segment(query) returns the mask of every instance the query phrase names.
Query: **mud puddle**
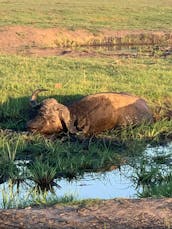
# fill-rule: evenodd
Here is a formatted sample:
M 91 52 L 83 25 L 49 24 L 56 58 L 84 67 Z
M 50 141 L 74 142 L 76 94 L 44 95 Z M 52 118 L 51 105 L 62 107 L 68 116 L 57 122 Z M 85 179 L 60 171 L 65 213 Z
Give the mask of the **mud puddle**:
M 121 57 L 128 58 L 149 57 L 160 57 L 165 58 L 171 55 L 172 55 L 172 46 L 168 46 L 148 45 L 100 45 L 94 46 L 85 46 L 69 48 L 40 48 L 36 47 L 24 48 L 20 48 L 16 50 L 11 51 L 15 53 L 18 55 L 26 56 L 39 57 L 60 56 L 79 57 Z
M 64 55 L 72 57 L 87 57 L 98 56 L 102 57 L 107 56 L 113 57 L 117 56 L 132 57 L 136 57 L 142 55 L 151 56 L 158 55 L 165 57 L 172 54 L 172 33 L 168 31 L 157 31 L 135 30 L 132 31 L 128 30 L 102 30 L 95 33 L 85 30 L 75 30 L 75 31 L 57 28 L 46 28 L 48 29 L 35 28 L 27 26 L 8 26 L 4 27 L 1 27 L 0 34 L 0 54 L 13 54 L 31 56 L 59 56 Z

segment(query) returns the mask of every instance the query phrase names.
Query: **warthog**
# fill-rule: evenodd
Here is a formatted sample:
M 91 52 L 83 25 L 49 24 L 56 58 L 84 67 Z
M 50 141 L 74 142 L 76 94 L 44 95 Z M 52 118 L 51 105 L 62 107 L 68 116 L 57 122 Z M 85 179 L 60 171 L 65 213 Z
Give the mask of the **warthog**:
M 69 131 L 71 133 L 77 133 L 81 132 L 85 135 L 94 135 L 103 131 L 109 130 L 114 128 L 119 127 L 130 125 L 135 125 L 140 124 L 144 122 L 151 122 L 153 118 L 152 119 L 152 114 L 144 100 L 136 96 L 131 95 L 123 92 L 119 93 L 112 92 L 100 93 L 95 94 L 86 96 L 79 100 L 74 102 L 70 105 L 66 106 L 60 103 L 54 98 L 49 98 L 44 100 L 40 103 L 37 103 L 36 99 L 39 92 L 46 90 L 44 89 L 37 89 L 32 95 L 30 100 L 30 104 L 36 109 L 36 114 L 34 118 L 27 122 L 27 127 L 29 131 L 42 133 L 47 134 L 58 133 L 63 130 Z

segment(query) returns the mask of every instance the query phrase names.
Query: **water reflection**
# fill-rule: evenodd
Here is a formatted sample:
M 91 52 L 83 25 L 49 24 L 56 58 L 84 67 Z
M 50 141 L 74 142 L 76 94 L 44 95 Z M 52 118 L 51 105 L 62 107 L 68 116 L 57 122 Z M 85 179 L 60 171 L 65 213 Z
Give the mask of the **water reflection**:
M 132 197 L 136 197 L 136 191 L 132 183 L 128 178 L 128 177 L 132 175 L 132 170 L 130 166 L 122 166 L 121 170 L 117 169 L 109 172 L 103 173 L 86 173 L 83 178 L 69 182 L 64 179 L 57 183 L 62 187 L 61 189 L 57 191 L 59 196 L 60 195 L 64 195 L 66 193 L 74 194 L 78 199 L 99 198 L 102 199 L 109 199 L 117 197 L 125 197 L 129 198 Z
M 165 147 L 164 146 L 152 147 L 148 146 L 144 153 L 137 157 L 133 157 L 128 161 L 128 165 L 124 165 L 119 169 L 115 169 L 111 171 L 105 172 L 85 173 L 84 176 L 69 181 L 63 178 L 54 179 L 54 183 L 58 184 L 57 186 L 55 185 L 51 191 L 53 191 L 53 195 L 60 198 L 66 195 L 70 196 L 71 195 L 78 199 L 98 198 L 101 199 L 109 199 L 117 197 L 133 198 L 137 198 L 139 196 L 144 197 L 153 196 L 154 194 L 162 196 L 162 195 L 171 196 L 172 194 L 172 144 L 170 144 Z M 34 195 L 39 193 L 34 191 L 35 183 L 27 178 L 19 187 L 11 181 L 0 185 L 0 206 L 4 206 L 4 203 L 12 203 L 16 204 L 21 200 L 25 201 L 32 200 L 33 196 L 36 198 Z M 46 198 L 52 194 L 49 190 L 44 197 Z M 26 170 L 26 163 L 24 163 L 24 170 Z M 164 192 L 164 187 L 165 189 L 165 195 Z M 170 184 L 170 186 L 166 186 Z M 161 191 L 159 194 L 159 190 Z
M 41 48 L 33 47 L 28 50 L 24 50 L 18 51 L 18 54 L 33 56 L 70 56 L 77 57 L 75 56 L 85 57 L 90 56 L 88 57 L 94 56 L 113 57 L 117 56 L 117 57 L 121 56 L 122 57 L 135 57 L 133 58 L 140 57 L 160 57 L 165 58 L 171 55 L 172 55 L 172 47 L 170 46 L 156 45 L 147 45 L 143 44 L 135 45 L 120 44 L 112 45 L 102 44 L 104 45 L 92 45 L 76 47 L 56 48 Z
M 138 57 L 142 56 L 149 57 L 159 56 L 160 57 L 164 57 L 164 58 L 172 54 L 172 47 L 168 46 L 152 45 L 129 45 L 119 44 L 117 45 L 108 45 L 96 46 L 92 46 L 85 48 L 80 48 L 81 51 L 88 50 L 86 51 L 94 52 L 111 56 L 115 56 L 134 57 Z
M 137 195 L 140 197 L 163 197 L 161 196 L 167 197 L 171 197 L 172 195 L 172 161 L 172 144 L 169 144 L 169 145 L 165 147 L 161 146 L 152 148 L 153 147 L 149 147 L 145 150 L 143 155 L 142 155 L 138 158 L 134 158 L 131 164 L 133 168 L 133 173 L 131 177 L 130 178 L 134 183 L 136 187 L 136 190 L 139 186 L 141 189 L 141 191 L 137 190 Z

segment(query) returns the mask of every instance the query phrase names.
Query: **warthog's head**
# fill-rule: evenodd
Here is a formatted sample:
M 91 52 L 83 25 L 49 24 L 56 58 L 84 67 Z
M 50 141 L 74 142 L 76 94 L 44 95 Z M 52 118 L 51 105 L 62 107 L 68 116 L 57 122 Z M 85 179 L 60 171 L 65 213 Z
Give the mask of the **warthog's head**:
M 34 109 L 36 114 L 34 116 L 27 124 L 27 129 L 32 132 L 37 132 L 45 134 L 50 134 L 60 132 L 61 130 L 68 129 L 68 128 L 70 124 L 70 113 L 67 107 L 62 104 L 58 103 L 56 99 L 51 98 L 43 100 L 41 103 L 37 103 L 37 97 L 38 93 L 42 91 L 47 91 L 44 89 L 38 89 L 33 92 L 33 93 L 30 99 L 30 104 Z

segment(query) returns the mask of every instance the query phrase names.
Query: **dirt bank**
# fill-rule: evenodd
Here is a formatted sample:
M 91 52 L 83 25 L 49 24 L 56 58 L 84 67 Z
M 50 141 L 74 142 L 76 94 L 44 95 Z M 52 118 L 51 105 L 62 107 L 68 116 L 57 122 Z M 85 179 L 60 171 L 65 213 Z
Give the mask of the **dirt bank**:
M 31 229 L 38 228 L 66 228 L 94 228 L 101 229 L 108 228 L 119 229 L 142 228 L 153 228 L 157 229 L 162 228 L 172 228 L 172 198 L 167 199 L 146 199 L 138 200 L 118 199 L 102 201 L 98 201 L 93 204 L 85 204 L 68 206 L 64 206 L 56 205 L 52 207 L 41 209 L 35 208 L 31 208 L 16 210 L 13 209 L 9 210 L 0 210 L 0 228 L 33 228 Z
M 128 44 L 136 44 L 140 45 L 145 44 L 163 44 L 167 45 L 172 44 L 172 32 L 158 31 L 147 31 L 141 30 L 129 31 L 127 30 L 121 31 L 103 30 L 99 32 L 93 33 L 89 31 L 83 30 L 75 30 L 75 31 L 56 28 L 43 29 L 24 26 L 14 26 L 10 27 L 0 27 L 0 53 L 5 54 L 14 54 L 29 55 L 40 56 L 59 55 L 63 55 L 76 56 L 76 48 L 75 52 L 70 49 L 74 47 L 93 46 L 100 46 L 105 45 L 107 46 Z M 78 56 L 88 56 L 93 55 L 92 52 L 87 51 L 83 50 L 77 50 Z
M 146 228 L 156 228 L 154 229 L 163 228 L 172 228 L 172 198 L 168 198 L 164 199 L 115 199 L 103 201 L 104 200 L 95 201 L 88 203 L 81 202 L 80 204 L 61 206 L 63 205 L 55 205 L 51 207 L 43 208 L 42 209 L 37 207 L 22 209 L 18 210 L 14 209 L 8 210 L 0 210 L 0 228 L 4 228 L 8 229 L 13 228 L 19 229 L 26 228 L 31 228 L 35 229 L 44 228 L 74 228 L 78 228 L 106 229 L 110 228 L 115 229 Z M 15 134 L 15 132 L 8 130 L 0 130 L 0 134 L 9 134 L 7 135 Z M 24 135 L 28 134 L 28 132 L 22 132 Z M 115 169 L 115 167 L 111 167 L 111 169 Z

